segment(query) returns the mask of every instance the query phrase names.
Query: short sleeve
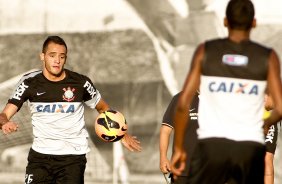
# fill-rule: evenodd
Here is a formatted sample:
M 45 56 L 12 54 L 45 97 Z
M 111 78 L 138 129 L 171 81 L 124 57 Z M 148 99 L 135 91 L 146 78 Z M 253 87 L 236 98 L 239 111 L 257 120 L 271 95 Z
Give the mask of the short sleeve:
M 27 80 L 23 77 L 18 83 L 16 86 L 15 90 L 14 90 L 9 99 L 8 102 L 9 103 L 16 105 L 18 107 L 18 111 L 22 106 L 23 104 L 28 98 L 28 97 L 30 86 Z
M 100 93 L 95 87 L 91 80 L 87 77 L 85 77 L 85 81 L 83 86 L 84 88 L 84 92 L 83 99 L 86 105 L 91 108 L 94 109 L 100 100 L 101 99 L 101 95 Z
M 178 93 L 177 95 L 175 95 L 172 99 L 165 112 L 163 118 L 162 124 L 169 126 L 173 128 L 174 124 L 174 118 L 175 110 L 177 103 L 179 95 Z

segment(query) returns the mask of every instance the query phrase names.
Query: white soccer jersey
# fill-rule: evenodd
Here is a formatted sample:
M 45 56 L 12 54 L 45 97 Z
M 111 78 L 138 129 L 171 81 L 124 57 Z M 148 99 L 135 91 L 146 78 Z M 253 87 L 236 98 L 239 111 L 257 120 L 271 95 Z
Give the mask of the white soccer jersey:
M 203 62 L 200 89 L 200 100 L 198 116 L 199 127 L 198 132 L 199 139 L 217 137 L 225 138 L 238 141 L 252 141 L 264 143 L 263 126 L 264 95 L 266 87 L 266 83 L 268 62 L 268 58 L 271 50 L 251 41 L 244 41 L 240 43 L 234 43 L 227 39 L 220 39 L 210 41 L 205 44 L 205 58 Z
M 94 108 L 101 98 L 99 91 L 94 86 L 90 79 L 83 75 L 67 70 L 66 70 L 66 78 L 61 81 L 55 82 L 50 81 L 43 76 L 42 71 L 38 71 L 27 74 L 21 79 L 15 91 L 10 98 L 8 102 L 14 104 L 20 108 L 25 101 L 27 101 L 31 112 L 33 129 L 34 140 L 32 146 L 35 151 L 45 154 L 61 155 L 70 154 L 84 154 L 89 151 L 88 140 L 88 133 L 85 126 L 84 115 L 84 104 L 88 105 L 90 108 Z
M 243 141 L 248 140 L 264 143 L 263 129 L 262 128 L 263 124 L 262 117 L 263 117 L 264 93 L 266 85 L 266 81 L 259 81 L 247 80 L 232 78 L 219 77 L 201 76 L 201 85 L 200 90 L 201 92 L 199 110 L 200 117 L 199 115 L 200 128 L 198 132 L 200 138 L 218 137 L 222 137 L 234 140 Z

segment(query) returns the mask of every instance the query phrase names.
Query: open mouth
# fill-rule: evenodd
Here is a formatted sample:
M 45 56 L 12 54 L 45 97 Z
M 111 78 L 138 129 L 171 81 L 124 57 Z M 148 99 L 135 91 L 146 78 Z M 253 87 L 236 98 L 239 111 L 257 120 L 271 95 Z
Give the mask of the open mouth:
M 55 69 L 60 69 L 60 66 L 51 66 Z

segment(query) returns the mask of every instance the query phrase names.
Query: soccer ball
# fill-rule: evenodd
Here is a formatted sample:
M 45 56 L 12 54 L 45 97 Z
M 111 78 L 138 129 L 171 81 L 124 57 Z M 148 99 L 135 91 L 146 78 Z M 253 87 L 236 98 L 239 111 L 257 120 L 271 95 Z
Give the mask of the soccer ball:
M 98 116 L 95 121 L 94 126 L 95 124 L 95 131 L 98 136 L 104 141 L 109 142 L 114 142 L 119 140 L 123 138 L 126 132 L 128 127 L 127 128 L 126 120 L 122 113 L 119 112 L 114 110 L 108 110 L 98 115 Z

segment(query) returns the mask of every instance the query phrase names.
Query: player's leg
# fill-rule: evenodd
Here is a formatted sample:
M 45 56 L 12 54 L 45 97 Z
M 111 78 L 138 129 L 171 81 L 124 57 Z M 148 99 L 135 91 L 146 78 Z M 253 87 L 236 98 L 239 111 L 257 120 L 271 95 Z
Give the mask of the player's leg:
M 30 149 L 28 157 L 28 164 L 26 168 L 25 183 L 26 184 L 51 183 L 52 180 L 51 167 L 49 163 L 49 160 L 48 155 L 41 154 L 34 151 L 35 150 Z
M 230 175 L 230 180 L 234 182 L 229 182 L 227 183 L 246 184 L 252 183 L 257 184 L 264 184 L 264 166 L 265 150 L 265 146 L 262 144 L 256 142 L 248 141 L 238 141 L 240 142 L 235 142 L 233 146 L 229 148 L 232 155 L 231 159 L 232 163 L 232 171 Z
M 194 153 L 192 156 L 191 163 L 190 171 L 188 175 L 189 180 L 189 184 L 224 184 L 227 179 L 229 172 L 231 166 L 229 162 L 229 147 L 231 146 L 229 140 L 225 139 L 217 138 L 212 138 L 206 139 L 199 140 Z
M 84 182 L 84 174 L 86 166 L 86 162 L 87 162 L 85 154 L 83 155 L 67 155 L 63 156 L 57 155 L 52 157 L 53 162 L 57 162 L 54 168 L 54 175 L 56 175 L 55 183 L 58 184 L 83 184 Z

